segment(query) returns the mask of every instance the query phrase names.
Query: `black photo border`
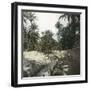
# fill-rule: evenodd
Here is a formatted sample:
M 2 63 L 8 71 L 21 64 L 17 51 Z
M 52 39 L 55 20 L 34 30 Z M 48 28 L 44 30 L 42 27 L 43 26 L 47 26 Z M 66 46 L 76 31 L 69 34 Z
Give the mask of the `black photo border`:
M 51 4 L 35 3 L 18 2 L 17 2 L 15 2 L 11 4 L 11 86 L 16 87 L 32 86 L 36 86 L 47 85 L 54 85 L 63 84 L 67 84 L 82 83 L 87 83 L 88 81 L 88 59 L 87 61 L 88 57 L 88 49 L 87 51 L 88 47 L 88 7 L 86 6 L 79 6 L 67 5 Z M 44 7 L 42 6 L 46 7 L 50 7 L 61 8 L 70 8 L 77 9 L 81 9 L 85 10 L 85 80 L 75 81 L 71 81 L 55 82 L 39 83 L 34 83 L 30 84 L 32 83 L 28 84 L 30 83 L 26 84 L 18 84 L 18 6 L 21 6 L 19 5 L 30 6 L 35 6 L 39 7 L 37 6 L 41 7 L 39 6 Z

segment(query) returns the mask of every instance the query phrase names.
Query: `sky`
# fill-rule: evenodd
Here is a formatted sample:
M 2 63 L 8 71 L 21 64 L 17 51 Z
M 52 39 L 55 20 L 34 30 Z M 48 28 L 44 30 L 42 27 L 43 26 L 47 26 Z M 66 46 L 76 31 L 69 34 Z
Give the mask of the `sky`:
M 45 30 L 50 30 L 54 33 L 58 32 L 56 31 L 57 29 L 55 27 L 56 22 L 57 22 L 60 15 L 58 14 L 56 14 L 52 13 L 54 14 L 50 13 L 38 13 L 36 14 L 38 19 L 37 22 L 37 23 L 39 27 L 40 32 L 47 31 Z
M 46 32 L 44 31 L 49 30 L 54 34 L 53 38 L 56 39 L 57 38 L 56 35 L 57 31 L 58 31 L 56 27 L 55 26 L 56 22 L 57 22 L 59 17 L 60 17 L 61 14 L 49 13 L 36 13 L 37 18 L 38 18 L 37 22 L 38 26 L 40 32 L 39 32 L 41 36 L 41 32 Z

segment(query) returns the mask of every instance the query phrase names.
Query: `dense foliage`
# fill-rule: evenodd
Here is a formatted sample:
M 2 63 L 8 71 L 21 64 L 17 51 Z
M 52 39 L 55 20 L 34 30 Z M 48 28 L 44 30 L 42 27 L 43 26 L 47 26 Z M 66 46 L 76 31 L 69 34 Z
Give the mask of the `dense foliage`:
M 80 15 L 76 14 L 71 14 L 69 13 L 65 14 L 67 13 L 63 14 L 64 15 L 60 16 L 58 21 L 55 26 L 56 26 L 57 30 L 58 28 L 58 34 L 57 32 L 58 37 L 58 41 L 59 45 L 62 49 L 71 49 L 77 47 L 81 46 L 80 45 Z M 68 20 L 67 26 L 65 27 L 62 25 L 60 21 L 62 19 Z

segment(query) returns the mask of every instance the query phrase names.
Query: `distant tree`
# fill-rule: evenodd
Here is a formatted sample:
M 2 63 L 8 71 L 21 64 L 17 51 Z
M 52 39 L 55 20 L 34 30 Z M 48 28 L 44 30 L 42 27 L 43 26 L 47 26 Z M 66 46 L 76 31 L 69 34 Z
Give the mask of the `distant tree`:
M 56 27 L 58 30 L 57 37 L 58 35 L 58 41 L 61 48 L 62 46 L 62 49 L 69 49 L 75 47 L 79 47 L 80 45 L 80 15 L 78 14 L 67 13 L 63 14 L 62 16 L 60 16 L 58 21 L 55 26 L 56 26 Z M 68 20 L 67 26 L 65 28 L 64 25 L 61 24 L 61 19 L 67 20 L 66 19 Z
M 29 42 L 28 43 L 29 47 L 27 48 L 30 50 L 36 50 L 37 45 L 38 43 L 39 33 L 35 31 L 32 31 L 28 33 Z
M 55 44 L 56 42 L 53 38 L 53 34 L 50 30 L 46 30 L 48 31 L 44 32 L 42 37 L 41 38 L 40 44 L 41 46 L 41 51 L 45 53 L 51 53 L 51 51 L 55 48 Z

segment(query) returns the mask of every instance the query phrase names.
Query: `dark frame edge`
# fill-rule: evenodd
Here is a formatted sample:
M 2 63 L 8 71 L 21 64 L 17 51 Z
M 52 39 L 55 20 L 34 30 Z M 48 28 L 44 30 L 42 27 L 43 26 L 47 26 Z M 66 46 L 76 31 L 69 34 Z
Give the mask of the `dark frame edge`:
M 88 7 L 85 7 L 85 17 L 86 21 L 85 19 L 85 24 L 86 28 L 85 26 L 86 31 L 85 34 L 86 38 L 85 36 L 86 42 L 85 41 L 86 46 L 85 44 L 85 51 L 86 49 L 85 53 L 85 57 L 86 61 L 85 66 L 86 64 L 85 71 L 86 71 L 85 76 L 86 83 L 88 83 Z
M 65 8 L 72 8 L 79 9 L 83 9 L 87 8 L 87 6 L 75 5 L 69 5 L 57 4 L 53 4 L 43 3 L 39 3 L 27 2 L 13 2 L 18 5 L 22 5 L 26 6 L 24 5 L 28 6 L 32 5 L 33 6 L 37 6 L 42 7 L 42 6 L 47 7 L 51 7 L 60 8 L 58 7 Z
M 17 24 L 16 26 L 17 22 L 17 14 L 16 16 L 17 12 L 17 4 L 13 3 L 11 3 L 11 86 L 15 87 L 19 86 L 17 84 Z
M 40 86 L 46 86 L 50 85 L 48 86 L 53 85 L 60 85 L 73 84 L 80 84 L 87 83 L 87 81 L 86 80 L 82 80 L 80 81 L 71 81 L 59 82 L 53 82 L 41 83 L 28 84 L 19 84 L 16 86 L 14 87 L 27 87 Z

